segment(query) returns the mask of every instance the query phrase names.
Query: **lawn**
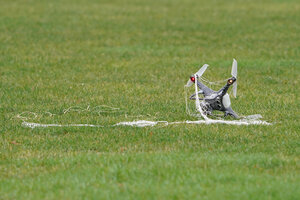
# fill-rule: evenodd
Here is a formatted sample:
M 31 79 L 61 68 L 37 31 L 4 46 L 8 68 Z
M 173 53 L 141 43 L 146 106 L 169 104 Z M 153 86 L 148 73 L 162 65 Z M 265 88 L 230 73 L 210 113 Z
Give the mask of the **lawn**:
M 234 1 L 174 0 L 111 0 L 62 0 L 44 1 L 32 0 L 0 1 L 0 199 L 298 199 L 300 195 L 300 106 L 299 91 L 300 69 L 300 5 L 298 0 Z M 231 100 L 233 109 L 241 115 L 261 114 L 264 120 L 274 124 L 270 126 L 237 126 L 220 124 L 204 125 L 182 124 L 141 128 L 111 125 L 122 121 L 145 120 L 161 120 L 172 121 L 197 120 L 185 113 L 184 86 L 189 76 L 206 63 L 210 65 L 204 76 L 212 81 L 230 77 L 232 58 L 237 58 L 239 79 L 238 98 Z M 22 126 L 22 121 L 50 124 L 99 124 L 105 127 L 72 127 L 30 128 Z M 111 110 L 103 105 L 119 109 Z

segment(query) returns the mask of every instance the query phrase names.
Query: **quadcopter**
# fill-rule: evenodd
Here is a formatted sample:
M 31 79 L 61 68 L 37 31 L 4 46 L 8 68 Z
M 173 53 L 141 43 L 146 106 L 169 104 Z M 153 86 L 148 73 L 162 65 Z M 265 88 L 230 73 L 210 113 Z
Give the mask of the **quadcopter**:
M 228 79 L 226 85 L 219 90 L 215 91 L 208 87 L 202 82 L 214 83 L 216 82 L 210 82 L 206 80 L 202 77 L 203 74 L 206 70 L 208 66 L 207 64 L 204 64 L 197 73 L 191 75 L 186 85 L 187 87 L 191 86 L 196 83 L 199 89 L 198 93 L 195 93 L 190 96 L 190 100 L 197 100 L 197 98 L 202 101 L 200 105 L 202 110 L 205 115 L 213 115 L 212 112 L 215 111 L 220 111 L 224 112 L 224 117 L 231 116 L 235 118 L 239 118 L 239 116 L 235 113 L 231 107 L 231 104 L 229 95 L 227 92 L 230 86 L 233 85 L 233 95 L 236 99 L 237 89 L 237 60 L 233 59 L 231 75 L 233 76 Z M 199 99 L 198 95 L 202 95 L 203 97 Z

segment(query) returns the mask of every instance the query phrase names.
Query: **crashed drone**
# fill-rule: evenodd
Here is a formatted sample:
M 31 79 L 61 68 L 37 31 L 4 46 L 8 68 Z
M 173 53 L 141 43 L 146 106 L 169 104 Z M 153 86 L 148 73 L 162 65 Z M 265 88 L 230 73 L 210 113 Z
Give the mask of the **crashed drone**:
M 232 67 L 232 71 L 231 73 L 232 77 L 228 79 L 226 85 L 219 90 L 215 91 L 208 87 L 202 82 L 214 83 L 216 82 L 210 82 L 206 80 L 202 77 L 203 74 L 206 70 L 208 66 L 207 64 L 203 65 L 198 72 L 190 76 L 190 78 L 185 86 L 189 87 L 195 84 L 199 87 L 199 91 L 197 91 L 197 87 L 195 86 L 196 90 L 195 93 L 190 96 L 190 100 L 195 100 L 197 101 L 202 100 L 200 104 L 199 109 L 206 115 L 213 115 L 212 112 L 216 110 L 216 111 L 220 111 L 224 112 L 224 116 L 231 116 L 235 118 L 239 118 L 239 116 L 235 113 L 231 107 L 231 104 L 229 95 L 227 92 L 230 86 L 233 85 L 233 95 L 236 99 L 237 89 L 237 60 L 233 59 Z M 201 99 L 198 95 L 202 95 Z

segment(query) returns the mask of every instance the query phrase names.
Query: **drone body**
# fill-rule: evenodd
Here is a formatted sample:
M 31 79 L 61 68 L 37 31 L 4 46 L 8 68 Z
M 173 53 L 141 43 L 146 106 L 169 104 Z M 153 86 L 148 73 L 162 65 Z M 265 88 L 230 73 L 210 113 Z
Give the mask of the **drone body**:
M 232 77 L 228 79 L 226 84 L 224 87 L 217 91 L 215 91 L 208 87 L 203 83 L 200 80 L 202 75 L 205 71 L 208 66 L 208 65 L 205 64 L 197 73 L 192 75 L 189 80 L 186 86 L 190 86 L 196 83 L 200 91 L 197 93 L 203 95 L 203 98 L 199 98 L 199 100 L 203 100 L 200 105 L 202 110 L 204 111 L 204 114 L 208 115 L 212 115 L 212 111 L 216 110 L 224 112 L 224 116 L 231 116 L 238 119 L 238 115 L 232 110 L 231 105 L 229 94 L 227 92 L 230 86 L 233 85 L 233 94 L 236 98 L 237 82 L 236 83 L 237 78 L 237 63 L 235 59 L 234 59 L 232 67 Z M 192 100 L 196 100 L 195 96 L 199 96 L 195 94 L 194 94 L 190 96 L 191 101 Z

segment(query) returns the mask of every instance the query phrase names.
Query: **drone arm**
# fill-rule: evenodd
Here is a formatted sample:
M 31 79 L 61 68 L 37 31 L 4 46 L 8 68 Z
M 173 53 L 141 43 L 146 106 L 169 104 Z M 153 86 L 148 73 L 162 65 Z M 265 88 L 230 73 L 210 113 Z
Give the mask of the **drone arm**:
M 195 99 L 196 94 L 197 93 L 194 94 L 193 94 L 188 98 L 191 100 L 195 100 L 196 98 Z M 203 91 L 202 90 L 198 92 L 198 94 L 203 94 Z M 199 98 L 200 100 L 202 99 L 200 98 Z
M 227 92 L 230 86 L 231 85 L 227 84 L 219 91 L 221 92 L 221 96 L 224 96 Z
M 220 90 L 219 89 L 219 94 L 221 91 L 221 96 L 224 96 L 227 92 L 229 88 L 236 80 L 236 79 L 237 78 L 233 77 L 229 79 L 228 80 L 225 86 Z
M 229 115 L 234 117 L 235 118 L 239 118 L 239 116 L 233 111 L 231 107 L 228 107 L 226 110 L 224 115 L 225 117 Z
M 197 80 L 197 85 L 204 95 L 205 96 L 211 95 L 214 91 L 212 90 L 208 87 L 202 83 Z

